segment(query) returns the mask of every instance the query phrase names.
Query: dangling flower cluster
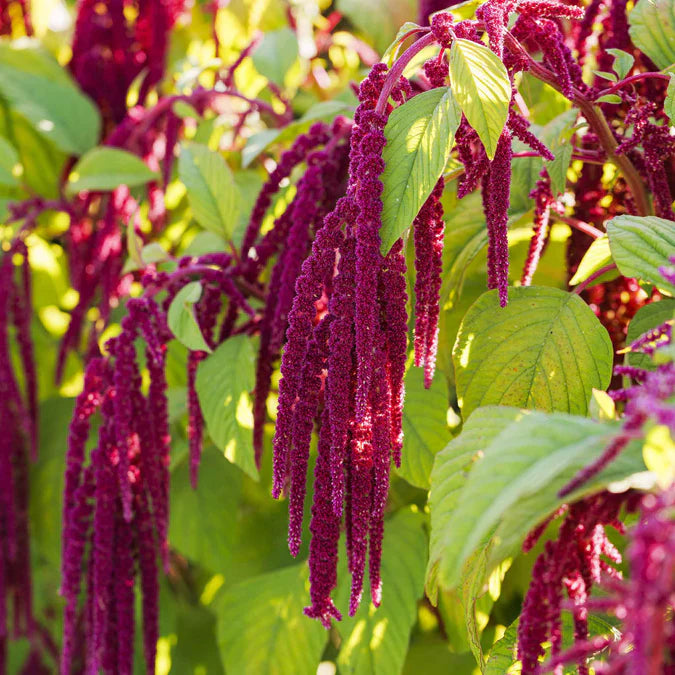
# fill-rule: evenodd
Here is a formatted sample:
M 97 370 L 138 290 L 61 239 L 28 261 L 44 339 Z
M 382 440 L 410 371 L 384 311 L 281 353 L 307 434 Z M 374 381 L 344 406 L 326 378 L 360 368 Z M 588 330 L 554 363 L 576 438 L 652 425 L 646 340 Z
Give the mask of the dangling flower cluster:
M 272 271 L 267 291 L 267 300 L 264 314 L 259 326 L 260 334 L 260 348 L 257 366 L 254 411 L 254 445 L 256 462 L 259 466 L 262 451 L 266 406 L 274 364 L 279 356 L 295 291 L 295 286 L 302 264 L 310 249 L 312 238 L 321 229 L 326 214 L 333 209 L 343 186 L 346 171 L 349 125 L 343 118 L 337 118 L 332 130 L 322 123 L 315 124 L 306 136 L 301 136 L 290 150 L 282 155 L 281 161 L 262 190 L 254 208 L 249 230 L 259 229 L 259 224 L 270 201 L 271 192 L 279 181 L 279 176 L 290 173 L 291 168 L 309 148 L 319 143 L 325 143 L 324 149 L 315 149 L 306 156 L 307 169 L 298 183 L 295 198 L 257 246 L 251 248 L 250 267 L 259 271 L 271 254 L 283 244 Z
M 183 0 L 140 0 L 133 5 L 135 21 L 129 21 L 131 5 L 120 0 L 102 3 L 91 0 L 79 0 L 72 49 L 73 54 L 70 69 L 83 90 L 95 100 L 108 124 L 119 124 L 127 113 L 126 97 L 133 80 L 143 71 L 147 71 L 139 88 L 139 104 L 143 103 L 150 89 L 162 79 L 164 73 L 169 34 L 176 20 L 183 10 Z
M 525 597 L 518 627 L 518 657 L 522 664 L 522 675 L 534 675 L 540 672 L 539 658 L 545 654 L 544 643 L 549 642 L 553 659 L 560 655 L 562 643 L 562 625 L 561 614 L 566 604 L 564 594 L 568 596 L 573 616 L 575 642 L 585 642 L 588 637 L 588 616 L 587 603 L 593 586 L 599 583 L 603 574 L 617 579 L 621 574 L 609 563 L 620 564 L 621 555 L 608 538 L 604 528 L 608 525 L 623 533 L 624 529 L 618 518 L 622 507 L 631 512 L 637 508 L 640 496 L 629 491 L 618 495 L 604 492 L 575 503 L 562 510 L 567 513 L 556 539 L 546 542 L 544 550 L 536 560 L 532 574 L 532 581 Z M 583 654 L 575 660 L 580 675 L 588 675 L 589 671 Z M 534 536 L 528 538 L 523 550 L 530 550 L 544 530 L 541 526 Z M 555 675 L 562 675 L 562 666 L 556 666 Z
M 62 594 L 65 598 L 63 646 L 60 671 L 71 672 L 80 656 L 87 672 L 132 673 L 135 605 L 134 585 L 136 576 L 140 578 L 142 598 L 144 648 L 147 673 L 153 673 L 158 632 L 158 596 L 157 559 L 160 555 L 167 563 L 169 431 L 164 367 L 166 344 L 171 337 L 163 314 L 152 298 L 131 299 L 127 305 L 129 314 L 122 321 L 122 333 L 106 343 L 108 357 L 92 359 L 86 367 L 84 389 L 77 399 L 69 433 L 63 515 Z M 139 336 L 145 344 L 145 355 L 151 383 L 147 395 L 143 393 L 134 340 Z M 86 465 L 86 445 L 93 417 L 97 412 L 101 418 L 97 444 Z M 84 624 L 86 652 L 83 656 L 76 652 L 76 631 L 79 622 Z M 84 586 L 84 607 L 78 610 L 78 599 Z
M 21 238 L 16 238 L 0 258 L 0 427 L 2 431 L 0 442 L 0 598 L 0 672 L 4 672 L 7 635 L 32 638 L 35 630 L 35 622 L 33 617 L 28 514 L 28 487 L 29 454 L 35 459 L 37 450 L 37 407 L 36 374 L 30 330 L 31 306 L 30 272 L 27 248 Z M 14 332 L 24 376 L 23 391 L 17 379 L 10 349 L 10 339 Z M 12 616 L 13 625 L 10 630 L 8 615 Z M 16 258 L 22 258 L 20 264 L 16 266 Z
M 349 569 L 353 579 L 349 613 L 354 615 L 361 597 L 368 548 L 371 597 L 379 605 L 381 590 L 379 563 L 391 457 L 399 463 L 402 439 L 401 424 L 407 331 L 405 265 L 400 240 L 384 258 L 380 252 L 379 236 L 382 184 L 378 178 L 384 167 L 381 155 L 385 142 L 383 131 L 389 108 L 382 115 L 375 110 L 386 75 L 386 66 L 378 64 L 359 88 L 359 105 L 350 137 L 349 178 L 346 196 L 338 200 L 317 231 L 309 257 L 302 264 L 288 318 L 287 343 L 282 357 L 278 412 L 274 442 L 274 497 L 289 492 L 289 547 L 294 556 L 299 549 L 310 438 L 315 419 L 320 422 L 319 453 L 315 471 L 315 494 L 312 512 L 310 554 L 311 607 L 305 611 L 329 627 L 331 618 L 341 617 L 330 596 L 336 582 L 337 548 L 341 521 L 344 514 Z M 435 207 L 441 187 L 430 200 L 421 228 L 433 225 L 427 236 L 435 237 L 436 222 L 442 214 Z M 408 83 L 402 79 L 392 91 L 395 102 L 411 95 Z
M 549 224 L 551 208 L 557 203 L 551 191 L 550 180 L 545 168 L 529 196 L 535 203 L 533 222 L 533 233 L 530 243 L 527 257 L 521 277 L 521 285 L 525 286 L 530 285 L 549 237 Z
M 621 622 L 618 639 L 600 636 L 579 641 L 543 666 L 540 672 L 547 672 L 554 669 L 560 670 L 564 664 L 583 663 L 602 650 L 607 650 L 602 662 L 595 661 L 590 664 L 596 674 L 630 675 L 634 673 L 670 673 L 675 663 L 675 624 L 672 619 L 675 608 L 675 520 L 672 513 L 675 508 L 675 483 L 658 494 L 649 493 L 643 496 L 640 503 L 640 521 L 630 530 L 627 554 L 631 577 L 625 581 L 613 576 L 603 579 L 602 586 L 610 595 L 588 599 L 584 605 L 587 610 L 613 614 Z

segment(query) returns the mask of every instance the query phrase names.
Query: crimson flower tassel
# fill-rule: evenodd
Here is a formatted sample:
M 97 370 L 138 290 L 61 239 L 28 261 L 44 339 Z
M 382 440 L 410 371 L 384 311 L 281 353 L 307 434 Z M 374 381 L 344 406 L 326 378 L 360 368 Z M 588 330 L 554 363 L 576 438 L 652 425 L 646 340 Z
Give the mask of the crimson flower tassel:
M 482 197 L 488 232 L 488 289 L 498 289 L 500 306 L 504 307 L 508 300 L 508 273 L 509 261 L 507 232 L 512 153 L 511 146 L 511 135 L 508 129 L 504 129 L 498 143 L 494 158 L 490 165 L 489 172 L 482 178 Z
M 415 366 L 424 368 L 424 377 L 425 387 L 430 387 L 435 368 L 438 339 L 438 328 L 442 265 L 443 241 L 445 226 L 443 218 L 443 209 L 440 199 L 445 185 L 442 177 L 436 185 L 430 196 L 422 207 L 413 224 L 415 247 L 415 267 L 416 271 L 415 292 Z

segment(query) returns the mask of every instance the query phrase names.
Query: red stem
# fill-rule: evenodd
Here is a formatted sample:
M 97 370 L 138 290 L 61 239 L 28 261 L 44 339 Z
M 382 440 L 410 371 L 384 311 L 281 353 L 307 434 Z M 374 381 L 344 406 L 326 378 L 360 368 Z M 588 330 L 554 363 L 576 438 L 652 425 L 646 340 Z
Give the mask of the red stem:
M 429 32 L 414 43 L 396 60 L 389 71 L 385 80 L 374 111 L 379 114 L 383 113 L 392 90 L 398 81 L 406 67 L 415 56 L 426 47 L 433 45 L 436 39 L 433 33 Z
M 617 268 L 617 266 L 614 262 L 601 268 L 592 274 L 585 280 L 578 285 L 574 290 L 574 294 L 580 294 L 586 288 L 594 281 L 606 273 L 613 270 Z
M 624 86 L 640 80 L 650 78 L 660 79 L 668 81 L 671 76 L 658 72 L 644 72 L 633 75 L 618 82 L 610 87 L 599 92 L 596 98 L 613 93 L 624 87 Z
M 553 213 L 552 212 L 551 217 L 569 226 L 590 236 L 594 239 L 596 239 L 604 235 L 602 231 L 590 224 L 575 218 Z

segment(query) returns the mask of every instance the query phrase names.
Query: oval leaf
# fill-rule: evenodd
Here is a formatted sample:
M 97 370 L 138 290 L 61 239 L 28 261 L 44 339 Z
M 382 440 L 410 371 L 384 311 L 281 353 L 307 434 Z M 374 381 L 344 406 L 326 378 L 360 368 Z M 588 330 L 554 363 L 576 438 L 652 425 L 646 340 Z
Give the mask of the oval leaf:
M 200 282 L 195 281 L 188 284 L 177 293 L 169 308 L 167 317 L 168 325 L 174 336 L 189 349 L 195 351 L 211 351 L 203 336 L 195 315 L 194 304 L 201 298 L 202 287 Z
M 653 61 L 661 70 L 675 63 L 675 41 L 673 37 L 675 33 L 675 13 L 672 0 L 645 0 L 636 4 L 628 16 L 630 25 L 629 32 L 633 43 Z
M 495 404 L 586 414 L 593 388 L 604 389 L 609 385 L 612 370 L 613 352 L 608 333 L 588 306 L 578 296 L 554 288 L 530 286 L 510 289 L 510 305 L 500 310 L 496 291 L 487 292 L 477 300 L 464 317 L 453 351 L 458 400 L 465 419 L 476 407 Z
M 380 234 L 382 254 L 386 254 L 394 243 L 410 226 L 440 177 L 447 163 L 454 140 L 454 135 L 461 119 L 461 113 L 449 88 L 438 88 L 419 94 L 392 112 L 384 131 L 387 141 L 383 154 L 385 169 L 381 177 L 384 188 L 382 196 L 383 208 Z
M 425 489 L 429 489 L 429 479 L 434 459 L 435 453 L 447 443 L 450 437 L 446 417 L 448 405 L 445 383 L 437 376 L 429 389 L 424 389 L 424 374 L 422 368 L 409 368 L 405 378 L 406 397 L 403 412 L 403 426 L 404 436 L 401 466 L 398 470 L 399 475 L 412 485 Z
M 122 185 L 130 187 L 138 186 L 153 180 L 159 177 L 139 157 L 121 149 L 109 147 L 97 147 L 85 153 L 75 165 L 70 173 L 66 187 L 66 195 L 72 196 L 82 191 L 111 191 Z
M 227 673 L 233 675 L 257 675 L 261 673 L 276 674 L 315 675 L 328 635 L 320 623 L 303 615 L 303 607 L 309 604 L 307 565 L 301 564 L 254 577 L 233 586 L 214 601 L 217 619 L 218 642 Z
M 186 186 L 189 201 L 195 218 L 203 228 L 230 239 L 237 221 L 240 205 L 240 196 L 230 169 L 221 155 L 200 144 L 192 143 L 182 146 L 179 158 L 178 167 L 179 178 Z
M 499 58 L 485 46 L 465 39 L 455 39 L 450 50 L 450 78 L 452 90 L 458 103 L 470 124 L 478 134 L 490 159 L 494 157 L 498 141 L 506 122 L 511 95 L 511 84 L 505 67 Z
M 650 282 L 670 295 L 675 295 L 675 285 L 665 280 L 657 268 L 669 265 L 669 258 L 675 250 L 675 222 L 652 216 L 645 217 L 622 215 L 614 218 L 606 223 L 612 255 L 622 275 Z
M 286 74 L 296 61 L 299 55 L 298 40 L 294 31 L 289 28 L 283 28 L 278 30 L 266 32 L 262 40 L 253 53 L 252 57 L 256 70 L 265 77 L 278 85 L 283 86 Z
M 0 50 L 0 96 L 8 100 L 10 106 L 28 120 L 38 133 L 49 139 L 61 150 L 70 154 L 82 154 L 98 143 L 101 126 L 100 114 L 94 103 L 82 93 L 63 69 L 46 53 L 31 46 L 18 48 L 5 45 Z
M 229 461 L 237 465 L 252 478 L 258 481 L 258 471 L 255 464 L 252 440 L 253 419 L 252 414 L 252 405 L 249 393 L 253 390 L 255 382 L 254 355 L 250 340 L 245 336 L 237 336 L 227 340 L 199 365 L 196 380 L 196 389 L 202 411 L 210 437 Z
M 645 333 L 669 320 L 675 319 L 675 299 L 667 298 L 662 299 L 644 306 L 639 309 L 629 324 L 626 339 L 626 345 L 629 345 Z M 641 352 L 627 352 L 626 356 L 628 364 L 635 367 L 653 370 L 655 366 L 652 360 L 648 355 Z

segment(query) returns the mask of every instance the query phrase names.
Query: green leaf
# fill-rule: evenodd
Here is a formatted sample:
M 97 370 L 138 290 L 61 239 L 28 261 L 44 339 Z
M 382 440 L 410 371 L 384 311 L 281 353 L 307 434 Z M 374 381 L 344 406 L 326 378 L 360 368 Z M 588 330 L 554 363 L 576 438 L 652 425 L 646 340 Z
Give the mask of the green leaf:
M 506 69 L 501 60 L 485 46 L 465 39 L 455 39 L 450 50 L 450 75 L 451 87 L 457 101 L 468 121 L 478 134 L 490 159 L 494 157 L 498 141 L 506 122 L 511 95 L 511 86 Z
M 520 409 L 503 406 L 491 406 L 476 410 L 467 420 L 461 434 L 436 455 L 431 478 L 431 489 L 429 495 L 429 505 L 431 512 L 430 555 L 426 576 L 426 591 L 431 601 L 435 603 L 438 589 L 438 563 L 453 534 L 448 527 L 448 523 L 457 505 L 460 492 L 466 481 L 469 469 L 479 452 L 488 446 L 495 437 L 511 422 L 522 415 Z
M 675 222 L 652 216 L 643 217 L 624 215 L 614 218 L 606 223 L 612 255 L 622 275 L 650 282 L 669 295 L 675 295 L 675 285 L 665 280 L 659 272 L 658 268 L 669 264 L 669 258 L 675 250 Z
M 237 465 L 252 478 L 258 481 L 258 470 L 255 464 L 252 440 L 253 421 L 250 394 L 255 384 L 255 359 L 250 339 L 243 335 L 230 338 L 223 343 L 199 365 L 196 380 L 196 388 L 202 412 L 211 438 L 229 461 Z
M 315 675 L 328 634 L 318 621 L 306 617 L 303 613 L 303 607 L 309 604 L 307 565 L 303 563 L 251 578 L 230 588 L 213 602 L 218 617 L 217 632 L 218 642 L 226 671 L 230 675 L 257 675 L 263 673 L 271 675 Z
M 664 109 L 670 120 L 671 124 L 675 125 L 675 74 L 670 74 L 670 77 L 666 97 L 664 104 Z
M 145 265 L 168 261 L 170 257 L 166 250 L 157 242 L 152 242 L 142 247 L 141 253 L 141 260 Z
M 598 423 L 587 418 L 559 413 L 548 414 L 533 412 L 525 413 L 503 427 L 477 455 L 474 464 L 450 514 L 432 517 L 432 523 L 443 517 L 444 531 L 433 536 L 441 538 L 444 544 L 438 563 L 441 584 L 453 588 L 459 583 L 464 565 L 479 547 L 483 548 L 492 537 L 487 573 L 496 564 L 515 553 L 528 532 L 557 508 L 563 502 L 557 496 L 558 491 L 582 468 L 600 456 L 620 428 L 618 423 Z M 573 501 L 580 496 L 603 487 L 612 482 L 644 470 L 639 443 L 632 443 L 617 460 L 567 500 Z M 442 458 L 439 453 L 439 470 Z
M 554 160 L 544 162 L 551 181 L 551 187 L 554 195 L 564 193 L 567 180 L 567 171 L 571 161 L 573 148 L 571 142 L 572 128 L 576 121 L 578 114 L 574 108 L 561 114 L 541 129 L 541 139 L 549 148 L 555 156 Z
M 403 426 L 404 436 L 401 466 L 397 473 L 412 485 L 425 489 L 429 489 L 429 479 L 435 454 L 450 438 L 446 417 L 448 406 L 446 386 L 441 377 L 435 377 L 429 390 L 424 388 L 424 369 L 411 367 L 406 374 L 405 381 L 406 394 L 403 412 Z
M 187 453 L 171 472 L 170 495 L 170 521 L 169 538 L 171 545 L 194 562 L 213 572 L 226 573 L 236 542 L 236 520 L 233 516 L 236 512 L 243 476 L 212 446 L 206 446 L 203 451 L 200 463 L 197 488 L 193 489 L 190 482 L 190 461 Z
M 595 102 L 602 102 L 614 104 L 621 104 L 622 102 L 621 97 L 615 94 L 607 94 L 597 98 Z
M 294 31 L 286 27 L 279 30 L 266 32 L 261 42 L 255 50 L 252 56 L 253 62 L 257 71 L 268 79 L 280 86 L 283 86 L 286 74 L 298 58 L 298 41 Z
M 613 67 L 619 79 L 625 78 L 632 67 L 634 63 L 634 59 L 633 55 L 620 49 L 612 48 L 604 50 L 614 57 Z
M 382 198 L 383 203 L 381 236 L 381 250 L 385 255 L 394 243 L 410 226 L 443 172 L 452 148 L 455 132 L 462 116 L 449 88 L 436 88 L 414 97 L 392 112 L 384 131 L 387 141 L 383 154 L 385 169 L 381 177 L 384 187 Z
M 417 618 L 417 602 L 422 595 L 426 560 L 427 537 L 424 530 L 425 518 L 422 513 L 406 509 L 399 512 L 385 522 L 381 571 L 382 585 L 382 605 L 377 609 L 364 597 L 355 617 L 345 617 L 338 627 L 342 640 L 337 662 L 340 674 L 367 675 L 382 673 L 400 673 L 406 656 L 411 630 Z
M 572 287 L 584 281 L 594 273 L 613 262 L 609 242 L 607 235 L 603 235 L 593 241 L 591 245 L 586 252 L 579 265 L 575 274 L 569 283 Z M 601 276 L 593 283 L 601 283 L 617 276 L 617 272 L 613 271 Z
M 662 298 L 661 300 L 653 302 L 640 308 L 631 321 L 628 327 L 626 341 L 626 345 L 629 345 L 645 333 L 650 330 L 658 326 L 675 317 L 675 299 L 669 298 Z M 626 357 L 629 365 L 650 370 L 655 368 L 654 364 L 649 356 L 640 352 L 627 352 Z
M 612 370 L 613 352 L 609 335 L 587 304 L 576 295 L 553 288 L 532 286 L 511 288 L 508 306 L 500 310 L 496 290 L 485 293 L 475 302 L 464 317 L 453 351 L 458 400 L 465 419 L 476 407 L 495 404 L 586 414 L 593 388 L 604 389 L 609 385 Z
M 661 69 L 669 68 L 675 61 L 675 41 L 673 37 L 675 33 L 675 11 L 671 0 L 646 0 L 635 5 L 628 17 L 630 26 L 629 31 L 633 43 L 653 61 Z
M 240 208 L 240 196 L 230 169 L 221 155 L 210 150 L 207 146 L 195 143 L 182 145 L 179 158 L 178 167 L 179 178 L 185 185 L 194 217 L 202 227 L 228 239 L 232 236 Z
M 75 165 L 71 171 L 66 186 L 66 194 L 71 197 L 82 191 L 111 191 L 121 185 L 126 185 L 130 187 L 141 185 L 156 179 L 158 175 L 149 168 L 139 157 L 121 149 L 110 147 L 96 147 L 84 154 Z
M 615 73 L 603 71 L 593 70 L 592 72 L 597 76 L 603 79 L 610 80 L 608 81 L 616 82 L 618 78 Z
M 47 53 L 35 48 L 32 42 L 22 42 L 19 46 L 5 44 L 0 47 L 0 95 L 8 101 L 11 107 L 27 119 L 41 135 L 51 140 L 60 149 L 70 154 L 82 154 L 95 145 L 99 139 L 101 124 L 99 113 L 93 102 L 81 92 L 69 76 Z
M 4 137 L 0 135 L 0 185 L 14 187 L 19 184 L 18 176 L 22 168 L 20 164 L 19 154 L 12 144 Z
M 203 336 L 195 315 L 194 305 L 201 298 L 202 287 L 200 282 L 195 281 L 188 284 L 177 293 L 169 308 L 167 318 L 169 327 L 174 336 L 191 351 L 211 351 Z

